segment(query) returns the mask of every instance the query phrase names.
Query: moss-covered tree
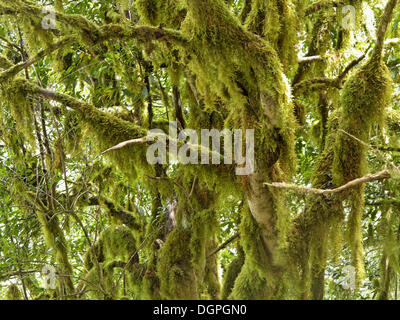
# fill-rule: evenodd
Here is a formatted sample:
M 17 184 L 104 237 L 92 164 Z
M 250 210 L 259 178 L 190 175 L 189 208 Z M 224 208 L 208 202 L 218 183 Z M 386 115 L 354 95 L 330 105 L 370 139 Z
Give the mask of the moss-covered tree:
M 351 298 L 397 298 L 399 268 L 400 220 L 398 215 L 399 107 L 399 57 L 398 24 L 400 13 L 396 0 L 343 1 L 281 0 L 119 0 L 66 2 L 61 0 L 0 0 L 0 139 L 1 185 L 0 230 L 0 295 L 7 299 L 296 299 Z M 245 176 L 236 176 L 236 165 L 150 164 L 145 156 L 149 146 L 146 137 L 150 129 L 167 130 L 175 120 L 179 129 L 244 129 L 255 129 L 255 171 Z M 55 266 L 56 288 L 51 288 L 40 280 L 43 265 Z M 345 265 L 355 267 L 355 286 L 351 291 L 341 288 Z

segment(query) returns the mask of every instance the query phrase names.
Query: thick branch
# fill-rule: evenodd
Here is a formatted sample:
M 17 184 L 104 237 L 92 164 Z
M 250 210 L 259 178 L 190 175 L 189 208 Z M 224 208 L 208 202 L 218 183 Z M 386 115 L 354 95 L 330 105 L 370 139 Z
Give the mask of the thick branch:
M 91 46 L 106 40 L 113 39 L 132 39 L 132 38 L 144 41 L 150 41 L 154 40 L 163 41 L 172 41 L 181 44 L 185 42 L 179 31 L 164 29 L 155 27 L 143 26 L 129 26 L 114 24 L 107 25 L 100 27 L 95 24 L 81 15 L 71 14 L 66 14 L 55 11 L 54 13 L 58 22 L 64 25 L 67 30 L 75 29 L 81 37 L 77 40 L 82 40 Z M 0 14 L 14 15 L 21 14 L 37 19 L 39 17 L 43 18 L 47 13 L 42 11 L 42 8 L 25 2 L 20 0 L 13 1 L 12 6 L 5 0 L 0 0 Z
M 112 201 L 103 198 L 99 200 L 99 198 L 97 197 L 93 197 L 89 199 L 89 205 L 93 206 L 100 205 L 101 205 L 102 202 L 106 206 L 109 211 L 111 216 L 117 219 L 127 226 L 128 227 L 134 230 L 140 230 L 140 229 L 142 225 L 139 221 L 139 224 L 136 217 L 135 217 L 130 213 L 126 211 L 116 207 Z

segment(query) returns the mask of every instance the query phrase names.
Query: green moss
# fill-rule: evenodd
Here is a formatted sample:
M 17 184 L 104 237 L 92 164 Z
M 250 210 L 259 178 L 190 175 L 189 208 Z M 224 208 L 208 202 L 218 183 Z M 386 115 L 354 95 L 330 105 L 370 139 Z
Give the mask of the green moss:
M 179 225 L 170 233 L 160 252 L 157 268 L 157 273 L 160 280 L 160 291 L 163 298 L 170 299 L 196 299 L 197 297 L 196 276 L 190 262 L 192 258 L 190 249 L 191 233 L 189 229 L 185 229 L 183 226 Z
M 125 262 L 128 262 L 129 260 L 136 251 L 136 242 L 130 229 L 126 227 L 122 226 L 112 226 L 103 231 L 101 235 L 101 239 L 104 257 L 105 257 L 106 261 L 110 261 L 120 259 Z
M 135 4 L 139 14 L 141 17 L 143 22 L 147 24 L 153 25 L 157 25 L 162 24 L 171 28 L 178 29 L 186 14 L 186 6 L 185 1 L 181 0 L 161 0 L 137 0 Z
M 382 61 L 379 54 L 374 54 L 367 63 L 354 73 L 345 83 L 341 97 L 341 120 L 338 128 L 349 134 L 339 132 L 334 148 L 335 152 L 333 166 L 333 178 L 336 185 L 342 185 L 366 174 L 368 170 L 367 165 L 367 147 L 357 139 L 368 143 L 371 128 L 377 124 L 384 127 L 385 111 L 391 103 L 392 87 L 392 82 L 389 71 Z M 350 191 L 347 196 L 350 201 L 350 213 L 348 229 L 349 241 L 353 256 L 353 264 L 357 271 L 357 280 L 359 284 L 364 272 L 363 264 L 362 230 L 361 224 L 364 205 L 364 185 Z
M 296 59 L 295 44 L 297 39 L 296 30 L 296 25 L 297 23 L 291 1 L 263 0 L 256 0 L 251 2 L 251 9 L 247 16 L 245 23 L 245 27 L 249 30 L 265 38 L 279 54 L 283 66 L 286 71 L 288 70 L 289 66 L 294 64 Z
M 240 227 L 241 240 L 241 244 L 245 253 L 246 253 L 244 263 L 239 274 L 236 279 L 234 285 L 230 298 L 235 300 L 260 299 L 265 299 L 267 296 L 269 299 L 278 298 L 281 290 L 286 284 L 279 281 L 275 275 L 280 271 L 269 265 L 263 263 L 268 260 L 268 252 L 264 244 L 262 237 L 262 230 L 252 216 L 248 207 L 243 207 L 242 219 Z
M 115 285 L 114 269 L 128 263 L 125 267 L 128 280 L 127 282 L 129 290 L 135 290 L 138 299 L 141 297 L 141 281 L 143 271 L 138 259 L 138 253 L 136 250 L 136 241 L 130 229 L 124 226 L 117 225 L 106 228 L 101 234 L 100 238 L 89 251 L 85 254 L 85 266 L 88 271 L 85 276 L 85 280 L 97 286 L 89 285 L 94 290 L 92 296 L 97 299 L 115 299 L 119 297 L 120 293 Z
M 399 135 L 400 133 L 400 112 L 397 110 L 391 109 L 386 111 L 386 125 L 389 130 L 395 135 Z
M 79 117 L 82 122 L 83 135 L 88 135 L 91 139 L 97 149 L 98 154 L 122 142 L 133 139 L 146 137 L 147 130 L 139 126 L 102 111 L 90 104 L 79 100 L 71 96 L 60 93 L 49 93 L 54 100 L 73 109 L 78 113 Z M 147 161 L 146 155 L 147 147 L 146 143 L 141 145 L 129 146 L 119 150 L 108 152 L 105 156 L 109 158 L 121 171 L 126 173 L 131 180 L 135 181 L 139 173 L 146 173 L 151 176 L 154 175 L 154 169 Z M 42 93 L 40 88 L 34 85 L 30 84 L 25 80 L 21 78 L 15 78 L 14 85 L 24 91 L 25 95 L 41 95 Z
M 341 97 L 341 121 L 339 129 L 343 130 L 348 133 L 365 142 L 369 141 L 369 134 L 372 126 L 378 124 L 382 127 L 384 126 L 385 109 L 391 104 L 392 86 L 392 82 L 389 71 L 379 57 L 373 56 L 366 64 L 354 73 L 345 83 Z M 364 175 L 367 171 L 366 164 L 366 147 L 359 142 L 345 134 L 341 133 L 337 139 L 334 166 L 334 179 L 337 185 L 340 185 Z
M 6 300 L 22 300 L 22 295 L 17 285 L 16 284 L 12 284 L 7 288 L 6 295 Z
M 362 224 L 364 209 L 364 186 L 360 186 L 355 188 L 350 195 L 351 202 L 350 203 L 350 214 L 348 222 L 347 235 L 349 244 L 352 251 L 352 265 L 356 270 L 356 284 L 360 285 L 362 280 L 365 275 L 364 255 L 363 238 L 363 231 Z
M 238 254 L 229 265 L 225 273 L 224 278 L 222 290 L 222 299 L 224 300 L 228 299 L 234 287 L 234 286 L 236 279 L 240 273 L 245 259 L 245 255 L 242 248 L 239 246 L 238 250 Z
M 33 149 L 36 145 L 36 140 L 34 136 L 34 131 L 32 109 L 31 101 L 26 97 L 26 94 L 20 87 L 16 86 L 10 81 L 7 81 L 0 84 L 0 93 L 1 97 L 4 101 L 8 101 L 8 104 L 10 108 L 12 117 L 15 119 L 16 123 L 17 130 L 24 135 L 24 136 L 30 143 Z
M 293 287 L 295 287 L 294 294 L 303 299 L 310 299 L 313 297 L 312 293 L 313 281 L 316 281 L 315 275 L 319 274 L 324 271 L 330 250 L 332 256 L 336 256 L 340 252 L 342 247 L 341 236 L 341 225 L 344 219 L 344 213 L 341 198 L 335 195 L 322 196 L 316 195 L 309 195 L 306 199 L 306 208 L 304 212 L 294 220 L 294 226 L 289 237 L 289 245 L 288 254 L 293 274 L 298 273 L 299 276 Z M 338 125 L 339 127 L 339 115 L 337 109 L 330 114 L 327 129 L 328 133 L 324 151 L 319 157 L 314 168 L 311 182 L 314 188 L 323 189 L 334 188 L 332 177 L 332 169 L 334 157 L 334 144 L 336 140 Z
M 218 256 L 219 255 L 215 254 L 209 257 L 208 256 L 211 251 L 217 248 L 218 242 L 215 234 L 214 237 L 209 240 L 206 249 L 206 256 L 207 256 L 206 260 L 204 280 L 204 285 L 206 294 L 208 299 L 215 300 L 219 300 L 221 297 L 221 286 L 219 278 L 219 273 Z

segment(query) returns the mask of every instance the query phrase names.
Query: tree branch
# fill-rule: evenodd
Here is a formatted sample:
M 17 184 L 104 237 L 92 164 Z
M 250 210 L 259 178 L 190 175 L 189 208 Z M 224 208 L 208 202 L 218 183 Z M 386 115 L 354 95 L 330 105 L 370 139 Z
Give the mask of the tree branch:
M 132 145 L 138 145 L 147 143 L 147 140 L 145 136 L 144 138 L 134 139 L 122 142 L 102 152 L 99 156 L 101 156 L 109 152 L 125 148 L 126 147 Z
M 102 26 L 100 27 L 91 21 L 81 15 L 73 14 L 67 14 L 55 11 L 54 12 L 58 23 L 65 25 L 68 31 L 71 28 L 77 31 L 80 36 L 77 40 L 82 40 L 91 46 L 110 39 L 136 39 L 144 41 L 150 41 L 154 40 L 163 41 L 170 41 L 182 44 L 186 42 L 179 31 L 147 26 L 141 26 L 113 24 Z M 21 0 L 15 0 L 11 6 L 8 0 L 0 0 L 0 14 L 14 15 L 21 14 L 34 17 L 44 17 L 47 13 L 43 11 L 41 7 L 33 5 Z
M 1 73 L 0 74 L 0 82 L 1 82 L 5 81 L 14 76 L 19 72 L 26 68 L 45 57 L 45 56 L 62 47 L 74 41 L 72 37 L 66 37 L 58 42 L 51 45 L 47 48 L 40 51 L 37 55 L 30 59 L 15 65 L 9 68 L 5 71 Z
M 115 206 L 115 204 L 111 201 L 102 197 L 102 198 L 95 197 L 91 197 L 89 200 L 89 205 L 93 206 L 100 205 L 101 205 L 102 202 L 106 206 L 109 211 L 111 216 L 118 219 L 120 221 L 128 227 L 134 230 L 140 230 L 142 223 L 138 222 L 136 217 L 134 216 L 130 213 Z
M 295 84 L 293 88 L 295 92 L 304 87 L 308 87 L 313 85 L 320 84 L 326 86 L 330 86 L 335 87 L 339 89 L 341 89 L 342 82 L 345 77 L 350 71 L 350 70 L 356 66 L 365 58 L 367 53 L 369 49 L 368 49 L 366 53 L 365 53 L 360 57 L 354 60 L 348 64 L 344 70 L 340 73 L 338 77 L 334 79 L 324 78 L 316 78 L 312 79 L 304 80 L 296 84 Z
M 305 14 L 306 16 L 316 12 L 320 10 L 332 7 L 337 7 L 341 4 L 344 4 L 344 1 L 340 0 L 334 0 L 332 1 L 321 1 L 314 3 L 308 7 L 305 11 Z
M 377 35 L 376 44 L 374 50 L 374 54 L 376 54 L 381 55 L 384 44 L 385 36 L 387 29 L 388 25 L 390 22 L 392 18 L 394 9 L 397 3 L 397 0 L 389 0 L 386 6 L 380 22 L 379 26 L 377 30 Z
M 264 185 L 275 188 L 285 189 L 297 191 L 298 193 L 305 194 L 314 194 L 321 195 L 334 194 L 342 192 L 354 187 L 368 182 L 389 179 L 392 177 L 388 170 L 384 170 L 374 174 L 370 174 L 360 178 L 351 181 L 340 187 L 333 189 L 322 189 L 310 188 L 291 184 L 275 182 L 276 183 L 264 183 Z
M 236 234 L 232 236 L 232 237 L 227 240 L 216 249 L 214 250 L 206 257 L 207 259 L 214 255 L 220 251 L 224 249 L 231 243 L 235 240 L 240 237 L 240 233 L 236 233 Z

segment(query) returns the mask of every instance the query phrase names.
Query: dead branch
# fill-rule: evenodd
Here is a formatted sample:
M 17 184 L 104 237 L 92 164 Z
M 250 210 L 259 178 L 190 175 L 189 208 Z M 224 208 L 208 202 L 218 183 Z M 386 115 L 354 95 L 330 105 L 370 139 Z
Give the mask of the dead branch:
M 383 170 L 379 172 L 374 174 L 370 174 L 360 178 L 358 178 L 347 183 L 346 184 L 334 189 L 319 189 L 300 186 L 294 184 L 290 184 L 278 182 L 270 183 L 264 183 L 264 185 L 271 187 L 283 189 L 293 190 L 299 193 L 304 194 L 315 194 L 320 195 L 335 194 L 340 193 L 347 190 L 357 186 L 368 182 L 389 179 L 392 177 L 388 170 Z
M 125 141 L 106 150 L 102 152 L 99 156 L 101 156 L 109 152 L 117 150 L 124 148 L 128 146 L 135 145 L 144 144 L 148 142 L 146 137 L 144 138 L 142 138 Z

